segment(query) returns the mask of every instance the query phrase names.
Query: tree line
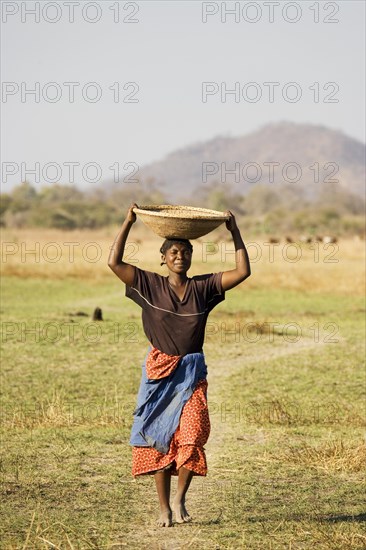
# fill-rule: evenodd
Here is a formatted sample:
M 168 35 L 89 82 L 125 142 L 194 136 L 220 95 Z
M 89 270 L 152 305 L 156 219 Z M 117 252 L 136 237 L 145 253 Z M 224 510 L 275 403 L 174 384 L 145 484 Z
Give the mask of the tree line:
M 54 228 L 66 230 L 84 228 L 93 229 L 120 224 L 130 203 L 145 204 L 187 204 L 222 211 L 229 209 L 233 211 L 244 230 L 253 234 L 267 234 L 291 232 L 313 234 L 324 232 L 336 234 L 364 234 L 363 216 L 365 209 L 365 200 L 336 184 L 323 184 L 315 198 L 307 196 L 306 189 L 302 189 L 291 184 L 276 186 L 256 184 L 245 195 L 241 195 L 228 185 L 218 182 L 198 186 L 193 196 L 179 198 L 173 202 L 169 200 L 163 190 L 151 181 L 147 184 L 140 183 L 122 187 L 117 187 L 112 185 L 85 190 L 69 185 L 55 184 L 38 189 L 28 182 L 21 183 L 10 192 L 1 194 L 0 223 L 2 227 L 18 228 L 27 227 Z

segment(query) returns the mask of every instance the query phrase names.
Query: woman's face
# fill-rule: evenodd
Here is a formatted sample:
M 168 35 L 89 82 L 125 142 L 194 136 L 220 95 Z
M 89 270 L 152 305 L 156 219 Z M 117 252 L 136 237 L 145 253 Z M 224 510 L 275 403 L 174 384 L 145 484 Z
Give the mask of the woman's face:
M 176 273 L 183 273 L 187 272 L 191 265 L 192 255 L 191 251 L 185 244 L 181 243 L 176 243 L 171 246 L 162 257 L 163 261 L 165 261 L 167 265 L 168 269 Z

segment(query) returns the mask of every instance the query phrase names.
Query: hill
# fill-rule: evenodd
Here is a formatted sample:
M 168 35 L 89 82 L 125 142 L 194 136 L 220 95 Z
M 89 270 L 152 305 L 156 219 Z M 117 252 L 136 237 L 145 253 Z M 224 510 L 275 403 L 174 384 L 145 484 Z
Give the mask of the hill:
M 141 181 L 154 181 L 157 185 L 172 202 L 194 193 L 202 188 L 215 182 L 230 184 L 235 192 L 245 195 L 256 184 L 263 184 L 277 187 L 284 183 L 291 184 L 301 189 L 307 198 L 314 199 L 320 194 L 323 184 L 334 182 L 348 191 L 359 196 L 364 196 L 365 166 L 365 145 L 341 132 L 321 126 L 288 122 L 281 122 L 266 125 L 254 132 L 240 137 L 228 137 L 218 136 L 211 140 L 191 145 L 171 153 L 161 160 L 142 167 L 140 171 Z

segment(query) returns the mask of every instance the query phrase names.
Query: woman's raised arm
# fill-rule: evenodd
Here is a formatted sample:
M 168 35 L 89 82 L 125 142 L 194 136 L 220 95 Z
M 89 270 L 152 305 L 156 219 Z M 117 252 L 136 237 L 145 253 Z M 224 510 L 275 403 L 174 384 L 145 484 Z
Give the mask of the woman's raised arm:
M 138 206 L 134 203 L 130 207 L 127 213 L 126 219 L 124 221 L 121 229 L 115 239 L 110 252 L 108 261 L 108 265 L 112 270 L 126 285 L 130 286 L 133 284 L 135 273 L 135 266 L 125 262 L 122 260 L 126 242 L 129 232 L 133 224 L 136 220 L 136 215 L 133 211 L 133 208 Z
M 235 251 L 236 268 L 235 269 L 223 272 L 222 277 L 222 287 L 224 291 L 228 290 L 236 286 L 249 277 L 251 273 L 249 257 L 238 227 L 234 216 L 231 211 L 225 212 L 231 217 L 226 223 L 226 227 L 231 233 L 234 241 Z

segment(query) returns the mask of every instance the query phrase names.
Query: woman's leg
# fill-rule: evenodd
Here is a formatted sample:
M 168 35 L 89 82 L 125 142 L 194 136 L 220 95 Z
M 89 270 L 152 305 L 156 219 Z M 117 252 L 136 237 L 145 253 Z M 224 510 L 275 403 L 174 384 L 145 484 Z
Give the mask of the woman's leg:
M 183 466 L 181 466 L 178 471 L 178 483 L 177 492 L 174 499 L 173 504 L 173 510 L 175 514 L 177 523 L 190 522 L 191 518 L 187 511 L 185 507 L 185 496 L 187 492 L 191 482 L 194 473 Z
M 163 470 L 157 471 L 154 475 L 159 499 L 161 514 L 157 522 L 159 526 L 168 527 L 172 525 L 172 511 L 170 507 L 170 497 L 171 477 L 171 473 L 170 469 L 165 469 Z

